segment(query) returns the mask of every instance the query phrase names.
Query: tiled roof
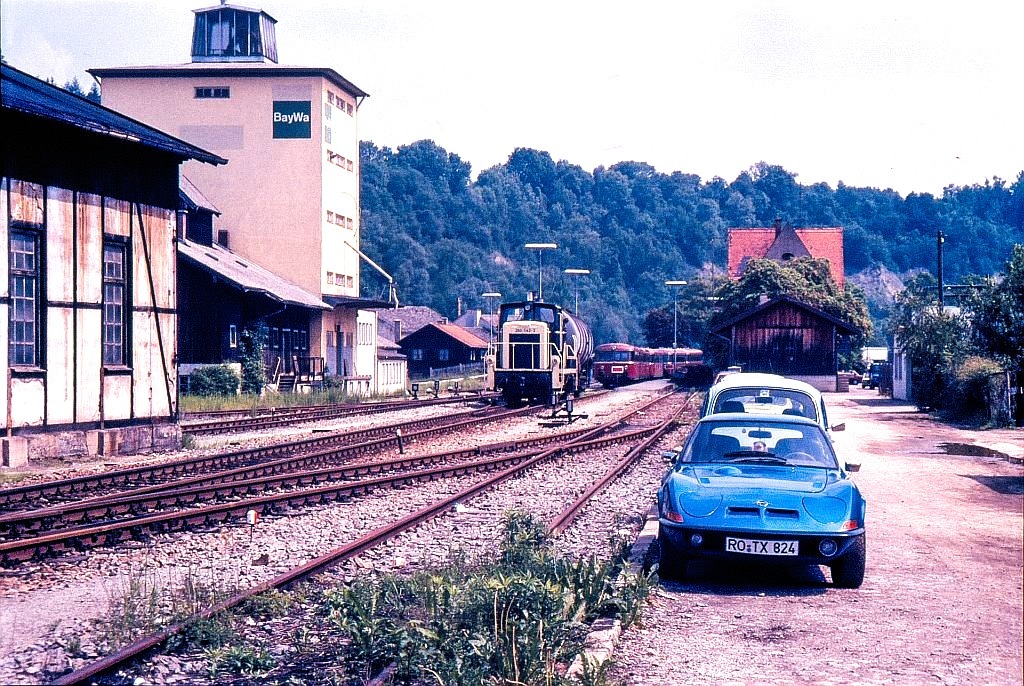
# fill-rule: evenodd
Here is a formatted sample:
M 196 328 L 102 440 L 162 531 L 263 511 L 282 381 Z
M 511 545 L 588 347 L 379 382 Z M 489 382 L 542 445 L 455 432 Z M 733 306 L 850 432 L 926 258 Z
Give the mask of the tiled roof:
M 209 152 L 107 108 L 34 77 L 3 63 L 0 67 L 0 103 L 6 109 L 65 124 L 75 128 L 161 150 L 183 160 L 193 159 L 212 164 L 223 164 L 228 161 Z
M 187 239 L 177 239 L 179 256 L 233 284 L 244 292 L 260 293 L 279 302 L 315 309 L 331 309 L 330 305 L 293 283 L 217 244 L 208 246 L 199 244 Z
M 777 259 L 776 252 L 780 254 L 787 252 L 797 257 L 804 254 L 793 246 L 780 244 L 775 246 L 777 239 L 776 228 L 730 228 L 728 234 L 727 263 L 728 275 L 737 279 L 743 272 L 749 260 L 762 258 Z M 845 282 L 843 251 L 843 229 L 839 226 L 825 228 L 803 228 L 793 229 L 791 235 L 785 228 L 779 238 L 792 244 L 794 233 L 811 257 L 829 259 L 832 276 L 841 288 Z
M 438 312 L 426 306 L 403 306 L 396 309 L 392 308 L 377 310 L 378 318 L 378 330 L 382 336 L 389 337 L 394 341 L 395 335 L 394 321 L 400 321 L 402 325 L 401 337 L 404 337 L 418 330 L 427 324 L 441 322 L 445 320 L 444 316 Z
M 432 325 L 456 340 L 469 347 L 480 348 L 487 348 L 488 344 L 486 339 L 482 339 L 472 333 L 468 330 L 455 324 L 432 324 Z

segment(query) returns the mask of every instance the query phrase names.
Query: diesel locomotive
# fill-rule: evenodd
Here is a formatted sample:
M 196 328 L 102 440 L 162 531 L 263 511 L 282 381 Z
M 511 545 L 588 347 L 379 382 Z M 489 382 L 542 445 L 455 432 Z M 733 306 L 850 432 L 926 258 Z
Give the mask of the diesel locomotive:
M 578 397 L 590 383 L 594 348 L 590 329 L 583 321 L 558 305 L 528 300 L 501 304 L 499 311 L 496 340 L 487 357 L 488 387 L 500 393 L 507 406 L 514 407 L 526 402 L 558 404 L 573 396 Z

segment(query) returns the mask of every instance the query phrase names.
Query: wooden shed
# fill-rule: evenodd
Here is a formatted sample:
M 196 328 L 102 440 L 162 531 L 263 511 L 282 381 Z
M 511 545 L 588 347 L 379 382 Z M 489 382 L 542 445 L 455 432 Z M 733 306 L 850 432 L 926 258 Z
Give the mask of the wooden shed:
M 856 329 L 848 323 L 826 312 L 787 296 L 778 296 L 755 307 L 718 326 L 712 332 L 731 341 L 729 364 L 742 366 L 744 371 L 774 373 L 804 381 L 821 390 L 836 390 L 837 378 L 837 353 L 841 338 L 856 333 Z
M 441 369 L 483 370 L 484 359 L 488 346 L 487 342 L 462 327 L 452 324 L 431 323 L 402 338 L 399 343 L 402 352 L 408 358 L 408 371 L 411 378 L 425 378 Z
M 0 395 L 0 416 L 5 420 L 4 463 L 10 465 L 27 458 L 81 454 L 144 451 L 178 444 L 176 370 L 175 213 L 178 207 L 178 166 L 188 158 L 219 165 L 226 160 L 3 64 L 0 127 L 5 136 L 0 174 L 0 235 L 6 248 L 0 252 L 9 277 L 0 286 L 0 356 L 6 361 L 5 390 Z

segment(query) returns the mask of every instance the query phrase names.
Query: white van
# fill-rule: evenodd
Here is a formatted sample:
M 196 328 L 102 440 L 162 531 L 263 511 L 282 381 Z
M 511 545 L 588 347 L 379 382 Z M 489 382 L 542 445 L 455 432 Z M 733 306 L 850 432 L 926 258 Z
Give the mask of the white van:
M 700 416 L 721 413 L 741 413 L 775 415 L 798 415 L 814 420 L 831 436 L 831 432 L 845 430 L 845 424 L 829 425 L 822 393 L 809 384 L 773 374 L 740 372 L 727 375 L 709 389 Z

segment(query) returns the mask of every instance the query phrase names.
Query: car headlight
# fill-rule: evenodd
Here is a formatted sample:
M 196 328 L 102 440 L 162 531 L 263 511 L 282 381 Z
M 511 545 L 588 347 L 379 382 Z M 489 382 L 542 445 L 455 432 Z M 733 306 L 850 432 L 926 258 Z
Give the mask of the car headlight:
M 838 523 L 848 518 L 848 506 L 847 502 L 839 498 L 828 496 L 819 496 L 815 497 L 805 497 L 803 500 L 803 507 L 812 518 L 821 523 Z
M 678 497 L 678 502 L 684 512 L 689 515 L 695 517 L 707 517 L 714 513 L 722 503 L 722 496 L 718 495 L 705 496 L 689 493 L 683 493 Z

